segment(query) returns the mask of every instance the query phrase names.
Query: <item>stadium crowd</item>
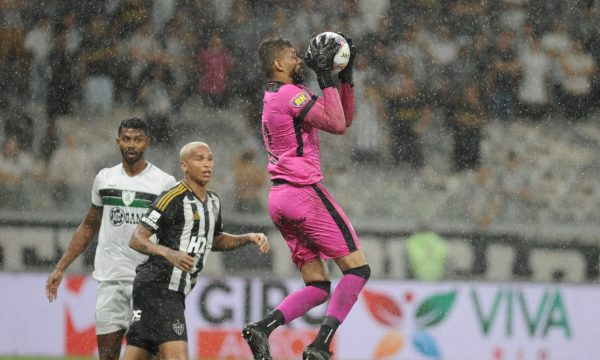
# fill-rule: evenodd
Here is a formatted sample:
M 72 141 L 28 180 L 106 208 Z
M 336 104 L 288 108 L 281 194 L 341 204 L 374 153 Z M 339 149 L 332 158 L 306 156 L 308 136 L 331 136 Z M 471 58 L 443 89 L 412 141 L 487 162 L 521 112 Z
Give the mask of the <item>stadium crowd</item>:
M 600 145 L 600 130 L 593 119 L 600 96 L 600 26 L 600 2 L 592 0 L 405 0 L 317 0 L 285 1 L 232 0 L 226 1 L 180 0 L 43 1 L 5 0 L 0 2 L 0 115 L 2 127 L 0 166 L 0 209 L 41 209 L 39 191 L 48 194 L 46 211 L 58 208 L 72 210 L 87 206 L 89 183 L 103 159 L 90 145 L 78 143 L 77 130 L 90 130 L 115 117 L 115 110 L 141 113 L 148 123 L 154 142 L 168 146 L 181 142 L 184 135 L 177 124 L 191 103 L 200 103 L 191 117 L 200 124 L 208 114 L 229 111 L 224 121 L 244 123 L 242 138 L 248 143 L 258 142 L 263 79 L 258 66 L 256 49 L 263 38 L 281 36 L 289 39 L 302 51 L 309 36 L 329 29 L 350 35 L 359 49 L 355 72 L 357 99 L 355 124 L 329 164 L 333 173 L 332 187 L 350 180 L 366 188 L 388 187 L 386 194 L 347 194 L 348 212 L 377 217 L 422 217 L 439 216 L 472 221 L 485 228 L 496 218 L 506 222 L 556 221 L 590 223 L 597 220 L 600 163 L 593 154 Z M 228 146 L 221 147 L 239 158 L 234 168 L 237 179 L 228 190 L 237 195 L 245 184 L 243 170 L 249 168 L 255 194 L 267 185 L 254 168 L 243 163 L 263 161 L 261 148 Z M 258 196 L 245 192 L 235 211 L 264 212 Z M 405 201 L 421 203 L 421 212 L 403 208 Z M 223 136 L 230 127 L 223 123 Z M 111 145 L 112 137 L 101 140 Z

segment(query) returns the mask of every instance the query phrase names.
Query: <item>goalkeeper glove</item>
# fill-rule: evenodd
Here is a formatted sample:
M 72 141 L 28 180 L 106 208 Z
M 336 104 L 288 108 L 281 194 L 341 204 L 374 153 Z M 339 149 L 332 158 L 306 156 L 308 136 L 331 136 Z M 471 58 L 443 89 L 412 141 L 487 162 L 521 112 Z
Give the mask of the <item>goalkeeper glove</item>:
M 352 38 L 342 33 L 338 33 L 345 39 L 349 46 L 350 50 L 350 57 L 347 65 L 338 75 L 342 83 L 347 83 L 354 87 L 353 78 L 353 70 L 354 60 L 357 52 L 356 47 L 353 43 Z
M 315 71 L 319 85 L 321 89 L 335 85 L 331 76 L 331 72 L 333 68 L 333 61 L 336 54 L 340 47 L 333 37 L 329 38 L 325 36 L 321 36 L 320 39 L 314 38 L 311 42 L 304 56 L 304 60 L 309 68 Z

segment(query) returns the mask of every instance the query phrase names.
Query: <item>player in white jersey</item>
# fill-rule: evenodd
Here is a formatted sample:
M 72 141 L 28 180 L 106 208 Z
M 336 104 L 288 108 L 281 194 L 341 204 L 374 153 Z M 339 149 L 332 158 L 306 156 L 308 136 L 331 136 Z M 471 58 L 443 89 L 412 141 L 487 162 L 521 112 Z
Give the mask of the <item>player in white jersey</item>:
M 98 234 L 98 245 L 96 251 L 93 276 L 98 282 L 96 306 L 96 330 L 100 360 L 108 360 L 119 359 L 122 341 L 132 317 L 131 300 L 135 268 L 148 257 L 135 251 L 128 246 L 132 234 L 141 217 L 160 194 L 173 186 L 176 182 L 175 178 L 145 160 L 144 153 L 149 144 L 146 125 L 142 120 L 135 118 L 121 121 L 118 131 L 117 143 L 122 156 L 122 162 L 114 167 L 102 169 L 96 176 L 92 191 L 92 203 L 85 218 L 74 233 L 67 249 L 48 278 L 46 285 L 46 295 L 51 303 L 57 296 L 57 291 L 66 269 L 89 245 L 94 236 Z

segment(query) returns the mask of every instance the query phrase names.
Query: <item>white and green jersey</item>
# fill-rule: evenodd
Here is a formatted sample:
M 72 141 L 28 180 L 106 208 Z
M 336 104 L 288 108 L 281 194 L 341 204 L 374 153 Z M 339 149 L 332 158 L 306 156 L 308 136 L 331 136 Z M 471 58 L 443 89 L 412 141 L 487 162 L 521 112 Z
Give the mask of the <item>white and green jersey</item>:
M 176 182 L 175 178 L 148 162 L 146 168 L 139 174 L 135 176 L 129 176 L 125 171 L 121 163 L 111 168 L 103 168 L 97 175 L 94 182 L 92 192 L 92 206 L 103 207 L 102 217 L 95 257 L 93 277 L 98 281 L 119 280 L 134 280 L 136 267 L 148 257 L 132 249 L 128 245 L 132 234 L 139 221 L 156 197 L 173 186 Z

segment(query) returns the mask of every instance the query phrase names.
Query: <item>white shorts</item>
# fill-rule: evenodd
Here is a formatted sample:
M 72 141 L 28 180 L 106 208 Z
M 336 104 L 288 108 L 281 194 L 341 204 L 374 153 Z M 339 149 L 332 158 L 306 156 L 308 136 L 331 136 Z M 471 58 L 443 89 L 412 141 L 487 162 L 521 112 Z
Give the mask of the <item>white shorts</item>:
M 96 307 L 96 335 L 102 335 L 112 333 L 121 330 L 127 330 L 132 318 L 132 299 L 133 281 L 100 281 L 97 286 Z

